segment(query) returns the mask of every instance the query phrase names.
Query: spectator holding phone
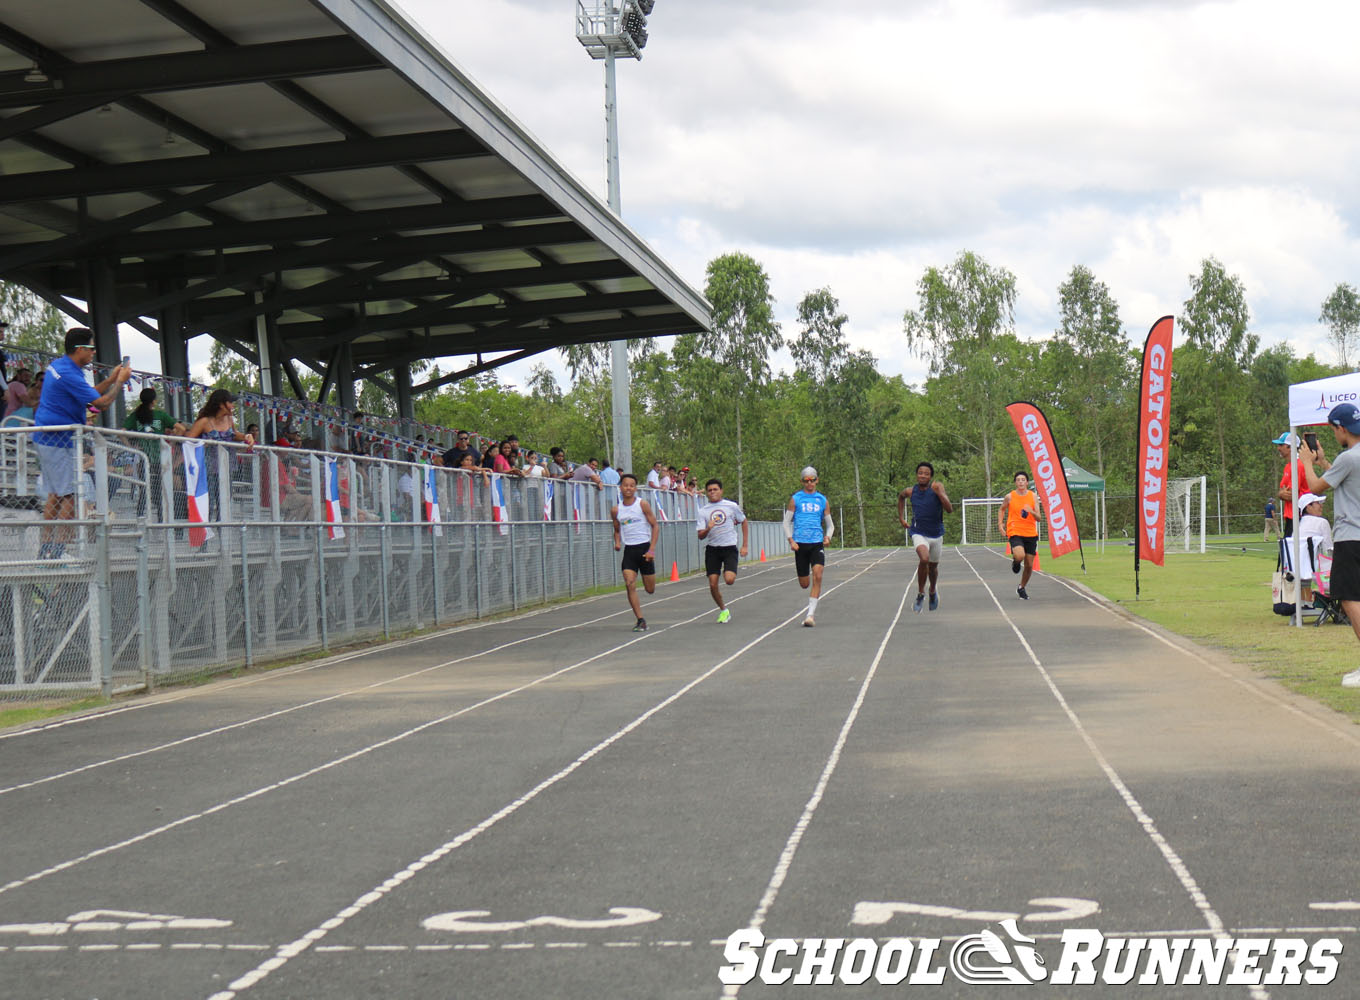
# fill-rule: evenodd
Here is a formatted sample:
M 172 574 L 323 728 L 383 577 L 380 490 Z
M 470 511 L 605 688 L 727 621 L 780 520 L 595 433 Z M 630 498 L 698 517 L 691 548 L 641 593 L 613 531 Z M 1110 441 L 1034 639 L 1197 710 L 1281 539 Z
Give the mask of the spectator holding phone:
M 120 365 L 105 379 L 92 387 L 86 379 L 85 370 L 95 359 L 94 333 L 86 328 L 72 328 L 64 335 L 65 354 L 49 366 L 44 390 L 34 417 L 34 423 L 40 427 L 85 424 L 88 409 L 105 410 L 115 401 L 131 373 L 129 369 Z M 37 432 L 33 437 L 48 495 L 43 514 L 44 521 L 67 521 L 75 519 L 76 465 L 72 430 Z M 38 558 L 62 558 L 66 543 L 73 535 L 69 526 L 53 527 L 43 532 Z
M 1343 403 L 1334 407 L 1327 416 L 1340 451 L 1334 461 L 1328 461 L 1321 448 L 1311 449 L 1306 443 L 1301 450 L 1304 459 L 1300 486 L 1306 485 L 1310 493 L 1321 495 L 1335 489 L 1334 518 L 1334 554 L 1329 588 L 1331 596 L 1339 601 L 1356 634 L 1360 639 L 1360 448 L 1355 447 L 1360 441 L 1360 408 L 1351 403 Z M 1360 688 L 1360 668 L 1348 672 L 1340 679 L 1343 687 Z M 1313 469 L 1320 465 L 1320 474 Z

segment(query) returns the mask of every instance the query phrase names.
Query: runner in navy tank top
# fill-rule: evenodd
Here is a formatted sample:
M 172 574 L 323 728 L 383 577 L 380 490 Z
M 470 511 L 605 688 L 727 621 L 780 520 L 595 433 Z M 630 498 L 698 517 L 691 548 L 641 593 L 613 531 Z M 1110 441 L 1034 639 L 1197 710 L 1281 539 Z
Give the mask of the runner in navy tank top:
M 944 530 L 943 513 L 953 513 L 953 506 L 941 484 L 933 480 L 934 470 L 931 462 L 923 461 L 916 467 L 916 485 L 900 492 L 898 500 L 899 522 L 909 530 L 911 543 L 918 555 L 917 579 L 918 593 L 913 606 L 916 612 L 921 612 L 926 600 L 926 584 L 929 583 L 929 607 L 932 612 L 938 608 L 937 582 Z M 905 509 L 909 500 L 912 508 L 912 520 L 908 522 Z

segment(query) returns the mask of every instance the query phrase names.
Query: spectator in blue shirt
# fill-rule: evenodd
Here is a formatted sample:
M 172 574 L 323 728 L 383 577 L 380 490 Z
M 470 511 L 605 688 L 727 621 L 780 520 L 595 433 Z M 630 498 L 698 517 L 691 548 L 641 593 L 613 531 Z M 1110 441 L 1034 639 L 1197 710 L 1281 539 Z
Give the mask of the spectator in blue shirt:
M 114 402 L 131 374 L 130 367 L 117 366 L 107 378 L 92 387 L 86 379 L 84 369 L 95 360 L 94 334 L 87 328 L 73 328 L 65 334 L 65 355 L 48 366 L 41 398 L 33 422 L 40 427 L 84 424 L 89 410 L 104 410 Z M 43 520 L 73 520 L 75 516 L 76 460 L 72 430 L 35 432 L 34 439 L 48 496 L 43 513 Z M 72 534 L 70 526 L 44 528 L 38 558 L 60 558 Z

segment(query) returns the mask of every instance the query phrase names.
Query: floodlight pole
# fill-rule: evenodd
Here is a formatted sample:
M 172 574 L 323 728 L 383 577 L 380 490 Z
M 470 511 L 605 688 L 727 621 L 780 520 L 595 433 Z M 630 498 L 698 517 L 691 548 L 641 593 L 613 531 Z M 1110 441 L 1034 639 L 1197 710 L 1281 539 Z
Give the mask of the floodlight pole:
M 577 0 L 576 29 L 578 40 L 594 59 L 603 59 L 605 66 L 606 159 L 608 208 L 621 219 L 617 109 L 616 57 L 641 59 L 640 47 L 646 43 L 645 30 L 641 39 L 634 39 L 624 29 L 624 7 L 629 3 L 650 13 L 652 3 L 638 0 Z M 632 470 L 630 380 L 627 339 L 612 341 L 611 362 L 613 444 L 613 464 L 620 473 Z M 632 9 L 630 16 L 638 15 L 637 9 Z
M 621 474 L 632 470 L 630 376 L 627 339 L 617 339 L 611 342 L 612 353 L 611 376 L 612 400 L 613 452 L 614 467 Z M 607 186 L 608 206 L 616 216 L 621 218 L 621 205 L 615 61 L 613 46 L 606 49 L 605 68 L 607 150 Z

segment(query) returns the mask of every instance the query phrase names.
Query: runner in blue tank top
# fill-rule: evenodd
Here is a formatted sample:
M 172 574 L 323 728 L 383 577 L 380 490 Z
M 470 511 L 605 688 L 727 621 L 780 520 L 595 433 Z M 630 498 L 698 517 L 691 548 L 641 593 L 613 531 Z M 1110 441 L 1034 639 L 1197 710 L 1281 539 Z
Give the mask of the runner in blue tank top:
M 914 603 L 914 611 L 921 612 L 926 599 L 925 588 L 929 581 L 929 607 L 932 612 L 938 608 L 937 581 L 944 532 L 943 513 L 953 513 L 954 508 L 941 484 L 933 481 L 934 471 L 931 462 L 923 461 L 916 468 L 916 484 L 912 487 L 902 490 L 897 501 L 900 524 L 909 530 L 911 543 L 919 557 L 917 572 L 918 594 Z M 909 523 L 905 516 L 905 507 L 909 500 L 912 507 L 912 518 Z
M 820 594 L 825 559 L 824 544 L 831 539 L 834 529 L 827 498 L 817 490 L 818 478 L 816 469 L 810 466 L 802 470 L 802 490 L 793 494 L 788 502 L 784 518 L 784 530 L 795 556 L 795 565 L 800 587 L 804 589 L 812 588 L 803 626 L 811 628 L 815 625 L 814 617 Z

